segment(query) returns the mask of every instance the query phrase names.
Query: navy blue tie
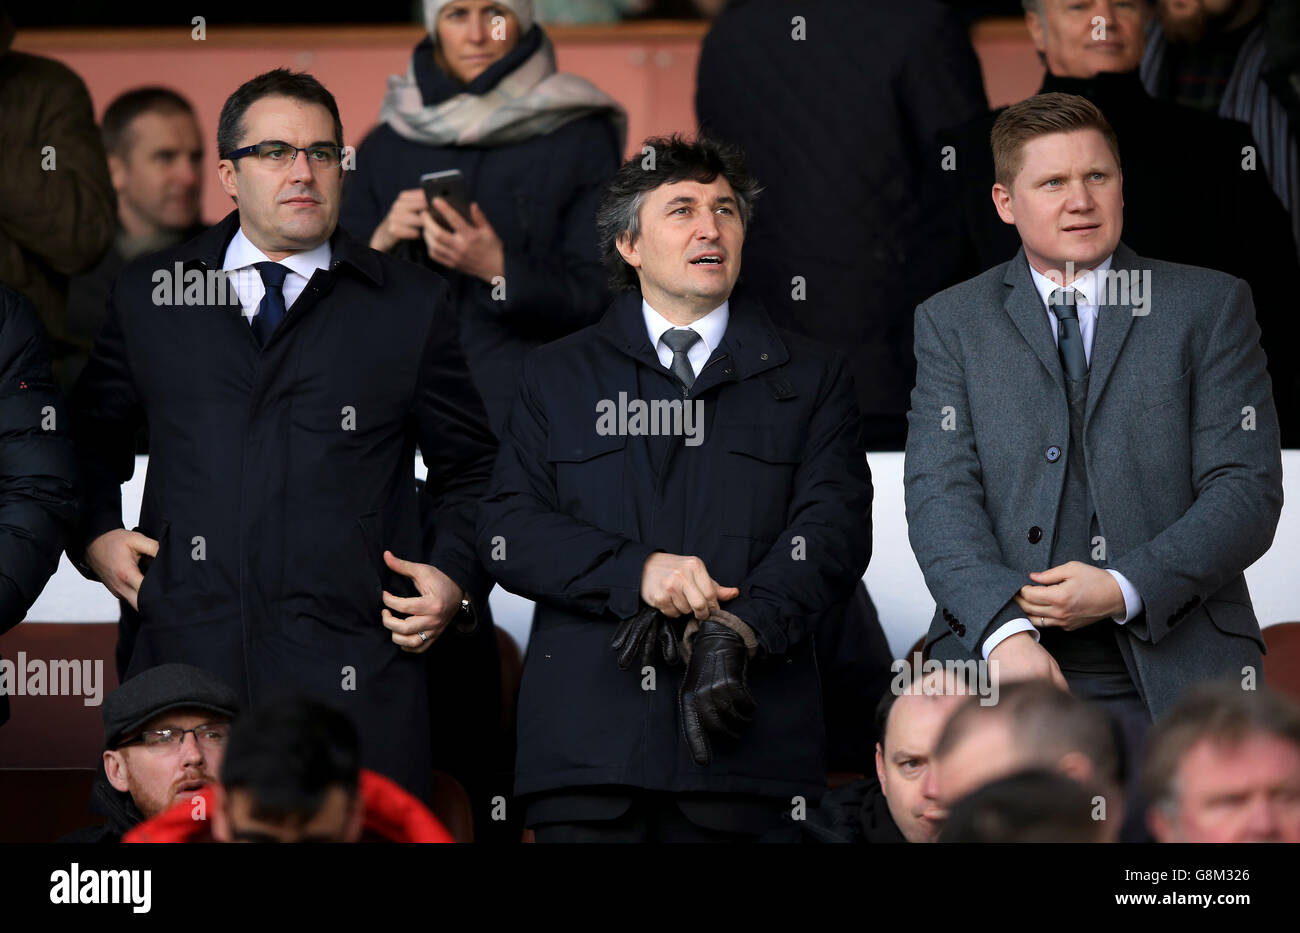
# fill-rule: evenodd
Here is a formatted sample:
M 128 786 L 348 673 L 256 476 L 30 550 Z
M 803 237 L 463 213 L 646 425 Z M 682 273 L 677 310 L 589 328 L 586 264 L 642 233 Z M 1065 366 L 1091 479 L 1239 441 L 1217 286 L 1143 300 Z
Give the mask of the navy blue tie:
M 265 294 L 251 323 L 254 335 L 264 347 L 287 312 L 282 289 L 285 278 L 290 270 L 286 267 L 275 262 L 260 262 L 255 264 L 260 274 L 265 287 Z

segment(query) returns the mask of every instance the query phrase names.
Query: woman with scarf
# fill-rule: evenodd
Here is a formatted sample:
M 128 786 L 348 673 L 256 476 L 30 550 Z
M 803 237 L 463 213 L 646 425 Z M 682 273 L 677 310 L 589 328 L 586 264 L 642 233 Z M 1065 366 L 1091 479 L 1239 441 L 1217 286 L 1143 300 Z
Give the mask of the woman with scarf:
M 499 433 L 513 397 L 521 360 L 527 350 L 597 321 L 609 301 L 594 222 L 600 189 L 620 164 L 626 131 L 626 114 L 618 103 L 581 77 L 557 73 L 553 45 L 533 18 L 532 0 L 423 0 L 428 35 L 415 49 L 406 76 L 391 76 L 377 127 L 362 143 L 346 183 L 341 220 L 348 233 L 375 248 L 430 265 L 448 280 L 451 300 L 459 312 L 462 344 L 494 430 Z M 454 169 L 462 171 L 471 211 L 463 218 L 445 202 L 434 207 L 453 229 L 444 231 L 431 216 L 419 181 L 423 174 Z

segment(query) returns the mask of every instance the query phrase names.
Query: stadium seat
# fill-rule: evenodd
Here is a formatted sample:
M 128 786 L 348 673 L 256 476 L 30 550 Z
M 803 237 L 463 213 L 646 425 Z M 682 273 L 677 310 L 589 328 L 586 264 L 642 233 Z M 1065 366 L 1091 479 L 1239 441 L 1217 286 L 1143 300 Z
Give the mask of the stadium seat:
M 52 843 L 71 831 L 104 821 L 89 811 L 90 792 L 97 772 L 93 769 L 0 768 L 0 843 Z
M 515 725 L 515 709 L 522 672 L 523 661 L 519 647 L 512 636 L 503 628 L 495 627 L 499 659 L 500 681 L 500 727 L 502 734 L 512 741 Z
M 92 662 L 100 662 L 99 703 L 86 706 L 87 695 L 10 695 L 10 721 L 0 728 L 0 769 L 82 769 L 95 767 L 101 755 L 103 738 L 102 698 L 118 686 L 115 658 L 117 625 L 109 623 L 54 623 L 24 622 L 0 637 L 0 656 L 9 661 L 39 662 L 50 672 L 51 662 L 64 661 Z M 46 677 L 46 691 L 51 687 Z
M 1272 625 L 1262 629 L 1267 651 L 1263 659 L 1264 681 L 1270 687 L 1300 702 L 1300 620 Z
M 434 775 L 433 802 L 432 812 L 458 843 L 472 843 L 474 839 L 474 825 L 472 807 L 469 795 L 462 784 L 449 774 L 435 770 Z

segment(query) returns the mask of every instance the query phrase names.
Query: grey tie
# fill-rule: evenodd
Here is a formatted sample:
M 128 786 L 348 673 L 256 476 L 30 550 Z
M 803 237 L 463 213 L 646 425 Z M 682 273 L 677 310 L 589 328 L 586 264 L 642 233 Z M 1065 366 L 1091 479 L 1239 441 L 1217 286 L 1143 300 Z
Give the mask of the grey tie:
M 691 387 L 695 379 L 694 371 L 688 358 L 688 350 L 701 339 L 699 334 L 691 329 L 671 329 L 664 332 L 661 339 L 674 352 L 670 370 L 687 389 Z
M 1052 311 L 1058 319 L 1058 349 L 1064 370 L 1069 379 L 1077 381 L 1085 377 L 1088 371 L 1088 365 L 1083 343 L 1076 304 L 1078 292 L 1073 289 L 1058 289 L 1052 292 L 1050 306 Z

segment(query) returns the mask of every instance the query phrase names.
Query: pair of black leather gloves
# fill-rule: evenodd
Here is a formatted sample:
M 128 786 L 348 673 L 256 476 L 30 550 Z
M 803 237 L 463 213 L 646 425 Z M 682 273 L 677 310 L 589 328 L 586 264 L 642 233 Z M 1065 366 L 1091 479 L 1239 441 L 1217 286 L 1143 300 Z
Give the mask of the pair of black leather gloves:
M 637 613 L 619 623 L 611 642 L 621 670 L 640 670 L 661 658 L 668 666 L 687 665 L 677 700 L 682 730 L 695 762 L 703 767 L 711 762 L 710 734 L 725 734 L 736 740 L 752 718 L 756 706 L 746 683 L 747 663 L 757 650 L 757 641 L 752 628 L 734 615 L 719 608 L 703 621 L 690 617 L 679 639 L 674 621 L 652 606 L 645 606 Z

